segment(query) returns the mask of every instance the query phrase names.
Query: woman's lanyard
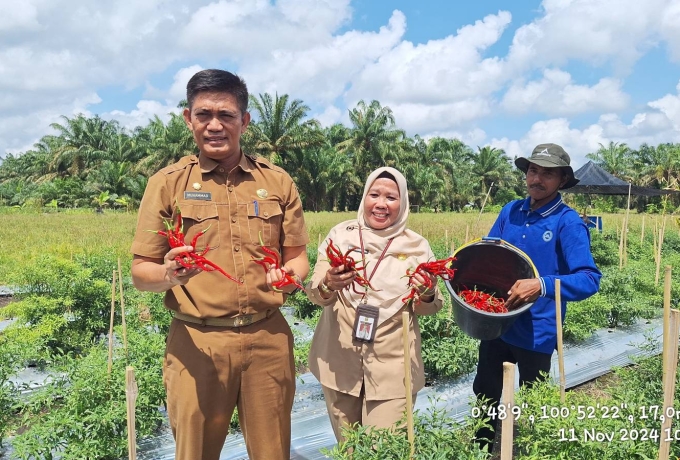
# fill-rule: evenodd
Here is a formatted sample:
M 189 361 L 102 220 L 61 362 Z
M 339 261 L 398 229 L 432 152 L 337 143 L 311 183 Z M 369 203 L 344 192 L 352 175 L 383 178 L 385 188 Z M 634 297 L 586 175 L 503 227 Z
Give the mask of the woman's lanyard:
M 362 232 L 360 224 L 358 227 L 359 232 L 360 246 L 362 257 L 362 266 L 364 279 L 369 283 L 373 277 L 380 263 L 383 259 L 390 245 L 394 238 L 389 239 L 387 244 L 383 250 L 376 263 L 369 277 L 367 277 L 366 265 L 364 245 Z M 368 304 L 366 299 L 369 287 L 367 283 L 363 296 L 362 295 L 361 302 L 364 304 Z

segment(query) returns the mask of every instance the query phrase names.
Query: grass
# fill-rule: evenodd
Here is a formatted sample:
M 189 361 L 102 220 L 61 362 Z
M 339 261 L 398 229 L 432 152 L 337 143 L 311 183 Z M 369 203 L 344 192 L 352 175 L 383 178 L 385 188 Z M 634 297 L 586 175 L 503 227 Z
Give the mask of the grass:
M 72 257 L 76 254 L 89 254 L 103 250 L 109 251 L 128 265 L 132 257 L 129 251 L 134 235 L 137 217 L 136 213 L 128 213 L 109 210 L 101 214 L 86 210 L 40 213 L 11 208 L 0 208 L 0 215 L 5 223 L 12 222 L 0 227 L 0 239 L 3 243 L 3 249 L 0 253 L 0 285 L 4 282 L 14 266 L 45 252 L 64 257 Z M 496 218 L 497 213 L 412 213 L 409 218 L 409 227 L 429 240 L 433 247 L 458 247 L 466 241 L 483 236 L 487 233 Z M 356 212 L 306 212 L 305 217 L 311 245 L 316 247 L 334 225 L 345 220 L 356 218 Z M 651 239 L 663 222 L 662 216 L 631 213 L 629 220 L 629 234 L 629 238 L 640 238 L 644 229 L 646 239 Z M 603 214 L 604 230 L 609 231 L 615 228 L 618 235 L 626 214 Z M 666 222 L 666 233 L 678 230 L 678 219 L 671 215 Z

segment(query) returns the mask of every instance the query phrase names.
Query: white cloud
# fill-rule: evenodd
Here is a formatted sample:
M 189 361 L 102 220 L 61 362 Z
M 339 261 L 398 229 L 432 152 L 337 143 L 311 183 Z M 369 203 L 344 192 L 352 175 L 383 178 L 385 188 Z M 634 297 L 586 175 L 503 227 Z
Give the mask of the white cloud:
M 253 59 L 243 63 L 241 72 L 253 93 L 274 92 L 291 94 L 295 98 L 302 99 L 309 103 L 330 104 L 344 92 L 346 87 L 358 78 L 358 74 L 367 65 L 389 52 L 402 39 L 406 26 L 404 14 L 396 10 L 390 18 L 388 24 L 380 28 L 379 32 L 367 32 L 349 31 L 334 37 L 330 40 L 322 43 L 309 43 L 306 48 L 299 50 L 276 49 L 264 60 Z
M 180 45 L 195 56 L 210 59 L 225 56 L 232 60 L 241 61 L 253 59 L 259 60 L 269 56 L 273 50 L 297 50 L 306 48 L 311 44 L 320 44 L 332 41 L 332 33 L 351 18 L 350 0 L 281 0 L 273 4 L 268 0 L 221 0 L 201 7 L 192 15 L 190 21 L 180 31 Z
M 502 11 L 495 15 L 488 15 L 484 19 L 459 29 L 456 35 L 418 45 L 405 41 L 383 55 L 374 63 L 367 65 L 346 96 L 349 103 L 361 99 L 377 99 L 387 104 L 404 103 L 440 104 L 444 102 L 457 102 L 483 95 L 487 95 L 498 89 L 504 80 L 499 59 L 495 57 L 485 59 L 481 56 L 490 46 L 496 43 L 511 20 L 510 13 Z
M 678 94 L 676 95 L 671 95 L 669 94 L 657 100 L 650 102 L 648 105 L 653 108 L 657 109 L 664 114 L 676 130 L 680 132 L 680 81 L 676 87 Z
M 676 0 L 647 0 L 643 2 L 636 0 L 544 0 L 542 4 L 544 14 L 538 19 L 519 28 L 515 34 L 507 61 L 509 71 L 516 74 L 528 69 L 555 65 L 561 66 L 572 60 L 583 61 L 598 66 L 610 63 L 614 65 L 618 72 L 627 73 L 638 58 L 655 45 L 659 38 L 658 32 L 665 8 Z
M 180 109 L 176 108 L 176 104 L 163 104 L 157 101 L 143 100 L 137 104 L 136 109 L 126 112 L 116 110 L 102 114 L 102 118 L 116 120 L 120 122 L 121 126 L 132 131 L 135 127 L 148 125 L 150 119 L 152 119 L 157 116 L 162 120 L 167 122 L 170 118 L 170 113 L 180 113 Z
M 574 84 L 570 74 L 557 69 L 546 69 L 543 73 L 543 79 L 525 83 L 521 81 L 515 82 L 504 95 L 501 105 L 506 111 L 515 114 L 520 114 L 530 112 L 537 112 L 552 116 L 571 115 L 594 111 L 615 111 L 624 109 L 628 105 L 629 96 L 621 91 L 622 82 L 618 79 L 602 78 L 593 86 Z
M 333 105 L 328 105 L 324 111 L 320 113 L 312 116 L 317 120 L 318 120 L 323 127 L 328 127 L 334 124 L 339 123 L 348 124 L 349 120 L 348 113 Z

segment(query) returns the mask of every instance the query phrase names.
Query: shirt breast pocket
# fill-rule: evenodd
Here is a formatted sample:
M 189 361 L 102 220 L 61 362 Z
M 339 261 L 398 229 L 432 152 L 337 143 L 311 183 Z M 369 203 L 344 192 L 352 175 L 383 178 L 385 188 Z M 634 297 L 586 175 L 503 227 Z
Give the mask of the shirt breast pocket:
M 185 241 L 187 245 L 194 245 L 195 250 L 200 253 L 207 248 L 214 249 L 219 247 L 220 243 L 220 234 L 219 217 L 216 205 L 213 203 L 197 204 L 184 202 L 179 205 L 182 213 Z M 198 236 L 195 242 L 192 241 Z
M 260 245 L 260 235 L 265 246 L 279 247 L 280 230 L 282 223 L 283 213 L 279 202 L 275 201 L 257 201 L 247 205 L 249 235 L 252 244 Z

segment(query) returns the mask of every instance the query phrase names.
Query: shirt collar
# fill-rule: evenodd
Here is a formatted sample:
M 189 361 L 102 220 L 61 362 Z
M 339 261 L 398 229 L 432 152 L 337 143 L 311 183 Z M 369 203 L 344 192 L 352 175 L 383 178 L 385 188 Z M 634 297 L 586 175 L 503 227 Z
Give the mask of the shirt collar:
M 534 211 L 539 214 L 543 217 L 545 217 L 556 211 L 563 202 L 559 192 L 556 197 L 550 202 L 546 204 L 540 208 Z M 531 199 L 529 196 L 524 201 L 521 209 L 527 213 L 531 211 L 530 207 Z
M 209 173 L 215 170 L 219 166 L 218 162 L 204 155 L 198 155 L 198 162 L 202 173 Z M 242 170 L 248 172 L 254 169 L 252 162 L 241 150 L 240 153 L 240 159 L 238 165 Z

